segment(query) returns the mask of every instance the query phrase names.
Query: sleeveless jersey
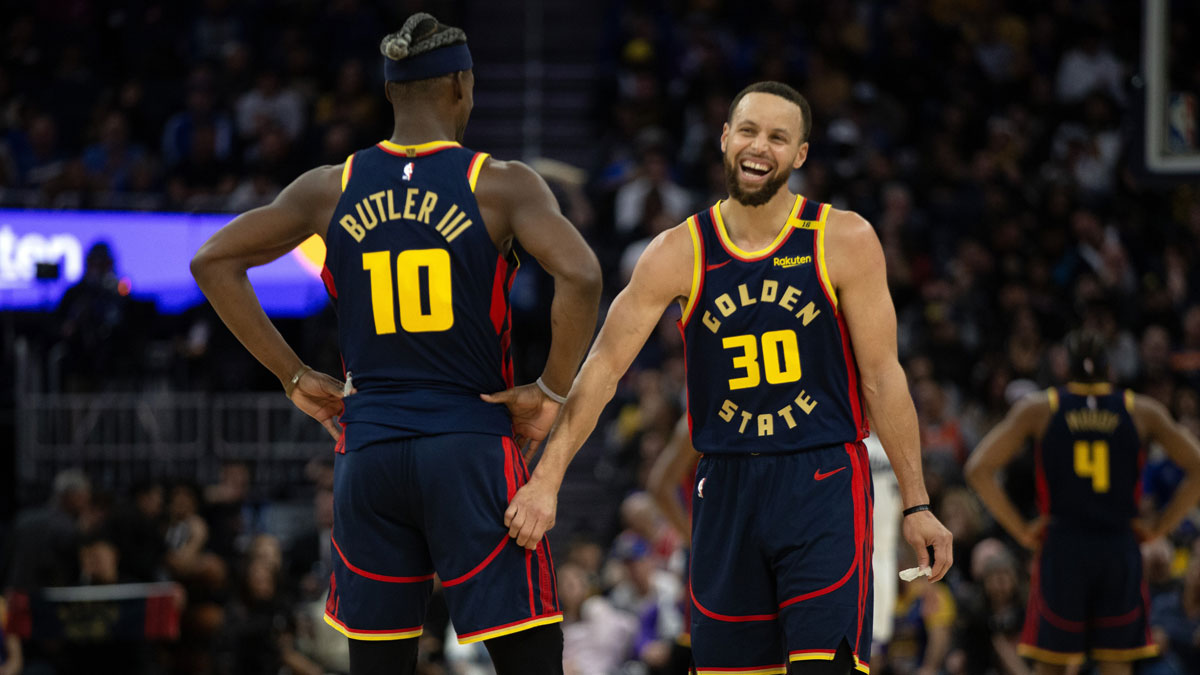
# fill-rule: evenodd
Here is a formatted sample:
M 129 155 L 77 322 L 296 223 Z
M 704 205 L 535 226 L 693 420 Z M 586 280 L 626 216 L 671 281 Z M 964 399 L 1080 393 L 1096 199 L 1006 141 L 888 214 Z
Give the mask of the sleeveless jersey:
M 1036 450 L 1036 480 L 1039 510 L 1054 522 L 1096 529 L 1128 529 L 1131 519 L 1136 516 L 1145 454 L 1131 413 L 1134 397 L 1132 391 L 1114 391 L 1110 384 L 1072 384 L 1048 391 L 1053 415 Z
M 343 191 L 328 230 L 326 267 L 322 275 L 337 307 L 339 340 L 345 370 L 351 373 L 357 393 L 346 398 L 342 422 L 371 422 L 413 435 L 464 432 L 511 434 L 511 421 L 504 406 L 482 402 L 478 394 L 500 391 L 512 386 L 513 374 L 510 352 L 510 316 L 508 295 L 516 268 L 515 259 L 501 255 L 490 238 L 473 193 L 486 156 L 445 141 L 405 147 L 386 141 L 350 155 L 343 168 Z
M 824 265 L 824 233 L 830 206 L 799 197 L 774 243 L 760 252 L 743 252 L 729 239 L 720 211 L 720 203 L 687 219 L 695 254 L 692 288 L 679 325 L 684 338 L 689 420 L 694 446 L 702 453 L 782 453 L 859 441 L 868 433 L 858 385 L 858 374 L 847 330 Z

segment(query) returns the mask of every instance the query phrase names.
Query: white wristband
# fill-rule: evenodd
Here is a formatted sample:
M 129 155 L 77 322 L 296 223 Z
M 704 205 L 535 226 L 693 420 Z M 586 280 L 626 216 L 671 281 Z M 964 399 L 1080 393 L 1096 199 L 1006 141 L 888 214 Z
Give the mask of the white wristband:
M 563 404 L 567 401 L 567 397 L 559 395 L 552 391 L 543 381 L 541 377 L 536 379 L 536 384 L 541 391 L 551 400 L 559 404 Z

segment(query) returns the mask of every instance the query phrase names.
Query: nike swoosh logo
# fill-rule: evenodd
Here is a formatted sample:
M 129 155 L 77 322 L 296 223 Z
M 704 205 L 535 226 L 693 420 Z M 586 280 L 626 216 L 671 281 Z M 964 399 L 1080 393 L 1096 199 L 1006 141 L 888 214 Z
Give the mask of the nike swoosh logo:
M 814 476 L 814 480 L 820 481 L 825 479 L 837 473 L 846 468 L 847 467 L 843 466 L 831 471 L 826 473 L 822 473 L 819 469 L 815 471 Z
M 732 262 L 732 258 L 723 262 L 717 264 L 709 265 L 706 268 L 707 271 L 711 271 L 719 268 Z

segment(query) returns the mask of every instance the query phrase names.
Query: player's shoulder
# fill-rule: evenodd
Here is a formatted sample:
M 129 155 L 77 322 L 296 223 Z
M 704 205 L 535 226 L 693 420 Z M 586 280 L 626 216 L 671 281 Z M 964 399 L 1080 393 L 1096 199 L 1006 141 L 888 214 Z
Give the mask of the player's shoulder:
M 648 282 L 665 289 L 669 289 L 677 295 L 686 295 L 690 289 L 698 267 L 702 262 L 699 258 L 700 248 L 694 245 L 693 235 L 687 220 L 656 235 L 648 244 L 639 259 L 634 274 L 635 282 Z
M 868 220 L 855 211 L 836 208 L 831 205 L 825 222 L 827 240 L 845 241 L 848 243 L 872 241 L 878 242 L 878 238 L 873 227 Z

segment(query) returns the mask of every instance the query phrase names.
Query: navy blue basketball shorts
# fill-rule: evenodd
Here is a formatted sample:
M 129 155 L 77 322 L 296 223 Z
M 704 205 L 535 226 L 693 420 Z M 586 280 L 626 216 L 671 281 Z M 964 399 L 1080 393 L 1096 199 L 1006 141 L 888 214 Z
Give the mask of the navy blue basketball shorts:
M 1148 629 L 1148 593 L 1143 577 L 1142 556 L 1133 532 L 1097 532 L 1052 525 L 1035 562 L 1025 623 L 1018 651 L 1022 655 L 1044 663 L 1063 665 L 1083 663 L 1087 656 L 1099 661 L 1130 661 L 1158 655 L 1158 647 L 1151 641 Z
M 562 620 L 552 559 L 545 538 L 530 552 L 511 539 L 503 521 L 511 497 L 528 479 L 528 470 L 512 438 L 483 434 L 453 434 L 395 439 L 386 428 L 356 422 L 345 429 L 345 453 L 335 455 L 334 518 L 331 547 L 334 568 L 325 614 L 326 622 L 353 640 L 393 640 L 420 636 L 436 572 L 443 586 L 452 622 L 461 643 L 477 642 Z
M 790 661 L 831 660 L 844 640 L 855 653 L 855 670 L 868 674 L 872 624 L 871 533 L 872 487 L 866 450 L 862 444 L 848 444 L 784 455 L 704 455 L 699 463 L 693 500 L 693 544 L 691 556 L 691 640 L 697 675 L 770 675 L 786 673 Z

